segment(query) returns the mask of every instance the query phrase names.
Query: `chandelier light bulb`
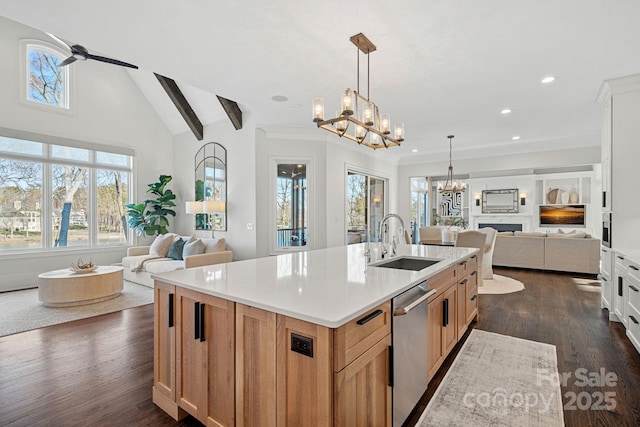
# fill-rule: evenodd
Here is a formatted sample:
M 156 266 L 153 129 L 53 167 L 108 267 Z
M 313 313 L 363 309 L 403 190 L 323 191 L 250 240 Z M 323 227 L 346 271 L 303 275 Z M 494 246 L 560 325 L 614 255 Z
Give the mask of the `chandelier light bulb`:
M 347 125 L 347 124 L 346 120 L 341 120 L 336 122 L 336 127 L 338 131 L 342 132 L 346 131 Z M 341 117 L 341 115 L 339 111 L 336 111 L 336 117 Z
M 365 130 L 362 126 L 356 125 L 356 138 L 360 140 L 364 139 L 365 134 Z
M 353 108 L 353 103 L 352 92 L 349 88 L 343 92 L 341 104 L 342 110 L 342 115 L 351 115 L 354 113 Z
M 315 98 L 313 101 L 313 120 L 314 122 L 318 122 L 324 120 L 324 103 L 322 98 Z
M 390 134 L 390 115 L 388 114 L 383 114 L 381 120 L 381 132 L 386 135 Z
M 395 139 L 401 142 L 404 141 L 404 123 L 397 123 L 395 126 Z
M 372 103 L 368 102 L 370 103 L 366 103 L 364 110 L 363 117 L 363 121 L 365 125 L 369 126 L 373 125 L 373 108 Z

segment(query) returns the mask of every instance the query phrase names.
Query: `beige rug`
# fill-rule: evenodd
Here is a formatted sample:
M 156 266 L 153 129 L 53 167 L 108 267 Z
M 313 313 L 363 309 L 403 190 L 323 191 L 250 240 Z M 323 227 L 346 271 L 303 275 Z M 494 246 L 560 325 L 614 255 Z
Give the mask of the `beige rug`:
M 559 427 L 564 426 L 561 392 L 558 377 L 556 346 L 474 329 L 469 336 L 418 422 L 419 427 L 443 426 L 504 427 Z
M 115 298 L 102 302 L 80 306 L 60 308 L 45 307 L 38 299 L 38 288 L 0 293 L 0 336 L 4 336 L 52 325 L 118 311 L 129 308 L 152 303 L 154 298 L 153 289 L 130 282 L 124 281 L 123 291 Z
M 525 289 L 524 284 L 517 280 L 507 277 L 495 274 L 494 274 L 492 279 L 486 280 L 488 279 L 483 280 L 484 286 L 478 286 L 478 294 L 504 294 L 521 291 Z

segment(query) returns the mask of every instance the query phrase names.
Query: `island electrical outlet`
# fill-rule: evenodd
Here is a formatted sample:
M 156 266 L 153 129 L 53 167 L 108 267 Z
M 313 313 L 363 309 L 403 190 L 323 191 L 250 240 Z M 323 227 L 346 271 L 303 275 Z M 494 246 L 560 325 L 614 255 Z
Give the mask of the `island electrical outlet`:
M 291 336 L 291 350 L 299 353 L 309 357 L 313 357 L 313 338 L 306 337 L 292 333 Z

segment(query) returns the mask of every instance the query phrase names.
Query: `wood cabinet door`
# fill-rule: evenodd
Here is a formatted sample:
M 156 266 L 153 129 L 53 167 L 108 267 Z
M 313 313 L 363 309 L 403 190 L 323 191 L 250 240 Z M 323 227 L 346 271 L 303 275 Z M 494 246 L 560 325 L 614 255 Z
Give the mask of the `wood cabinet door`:
M 204 354 L 204 368 L 206 384 L 206 411 L 205 424 L 219 426 L 235 426 L 235 303 L 209 295 L 201 295 L 200 304 L 205 306 L 201 314 L 205 317 L 202 321 L 205 330 L 200 333 L 205 335 L 202 343 Z
M 154 292 L 154 361 L 153 402 L 175 419 L 179 420 L 188 414 L 179 408 L 176 402 L 176 307 L 176 287 L 159 281 L 155 281 Z
M 206 399 L 206 376 L 203 346 L 202 347 L 199 334 L 200 326 L 199 319 L 201 294 L 197 292 L 178 287 L 176 295 L 176 396 L 178 405 L 201 422 L 206 415 L 205 405 Z
M 442 294 L 428 303 L 428 322 L 427 326 L 428 342 L 428 351 L 427 355 L 428 369 L 428 378 L 430 379 L 435 375 L 443 360 L 443 342 L 442 338 L 443 332 L 443 296 Z
M 334 374 L 334 426 L 358 427 L 363 426 L 390 426 L 392 422 L 391 414 L 392 402 L 392 390 L 389 384 L 389 348 L 392 336 L 388 335 L 342 370 Z
M 236 310 L 236 426 L 262 426 L 267 427 L 276 426 L 276 314 L 263 310 L 237 303 Z
M 457 342 L 457 335 L 458 331 L 457 326 L 457 296 L 458 294 L 456 285 L 452 286 L 443 293 L 443 308 L 444 312 L 443 319 L 444 323 L 443 330 L 443 348 L 442 353 L 446 356 L 453 348 Z

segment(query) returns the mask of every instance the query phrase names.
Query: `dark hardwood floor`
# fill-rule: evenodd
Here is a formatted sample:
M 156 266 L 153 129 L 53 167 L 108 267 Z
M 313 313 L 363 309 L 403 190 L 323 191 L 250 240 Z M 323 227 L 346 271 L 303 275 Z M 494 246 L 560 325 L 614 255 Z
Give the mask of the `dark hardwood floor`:
M 151 402 L 151 390 L 153 371 L 153 306 L 148 305 L 119 312 L 40 329 L 0 338 L 0 426 L 201 426 L 195 419 L 189 417 L 177 423 Z M 559 373 L 573 373 L 562 392 L 586 393 L 590 396 L 597 392 L 615 392 L 615 410 L 568 410 L 564 412 L 565 426 L 640 426 L 640 356 L 629 342 L 621 325 L 608 322 L 607 312 L 599 307 L 599 287 L 592 285 L 590 280 L 575 282 L 572 275 L 510 269 L 494 269 L 497 273 L 516 278 L 525 284 L 526 290 L 512 294 L 479 296 L 480 315 L 475 327 L 492 332 L 553 344 L 557 347 Z M 585 368 L 589 372 L 613 372 L 617 377 L 616 386 L 577 386 L 573 375 L 578 368 Z M 455 357 L 453 353 L 431 383 L 409 424 L 415 423 Z M 563 404 L 571 403 L 563 397 Z

